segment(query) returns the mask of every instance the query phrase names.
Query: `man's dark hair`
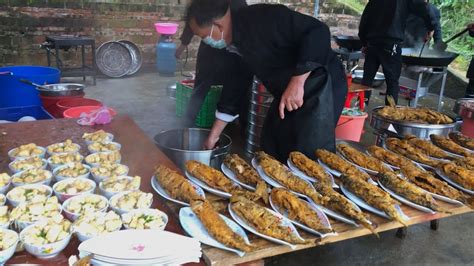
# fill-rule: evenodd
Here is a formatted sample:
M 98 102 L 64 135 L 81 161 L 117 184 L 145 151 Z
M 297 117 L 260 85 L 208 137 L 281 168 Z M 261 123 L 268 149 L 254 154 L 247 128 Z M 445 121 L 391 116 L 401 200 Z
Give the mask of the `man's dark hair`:
M 187 7 L 186 21 L 189 23 L 193 18 L 198 26 L 207 26 L 211 24 L 213 20 L 223 17 L 226 13 L 229 7 L 230 1 L 228 0 L 192 0 L 191 4 Z

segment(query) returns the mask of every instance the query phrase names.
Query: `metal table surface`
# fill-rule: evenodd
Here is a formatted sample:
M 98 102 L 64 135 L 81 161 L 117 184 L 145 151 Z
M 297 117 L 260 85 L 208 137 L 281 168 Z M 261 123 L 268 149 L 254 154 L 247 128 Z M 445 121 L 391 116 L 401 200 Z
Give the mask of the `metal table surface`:
M 154 171 L 154 167 L 158 164 L 162 164 L 174 169 L 179 170 L 154 144 L 136 124 L 129 116 L 115 116 L 113 123 L 103 126 L 85 127 L 79 126 L 74 119 L 43 120 L 41 121 L 5 124 L 0 125 L 0 172 L 8 172 L 9 157 L 7 155 L 7 151 L 20 145 L 33 142 L 41 146 L 46 146 L 69 138 L 81 145 L 81 153 L 86 156 L 87 150 L 85 142 L 81 139 L 83 132 L 92 132 L 99 129 L 103 129 L 115 135 L 114 140 L 122 144 L 121 154 L 123 158 L 122 163 L 130 167 L 130 175 L 137 175 L 142 177 L 142 181 L 140 189 L 145 192 L 153 193 L 153 202 L 152 207 L 159 209 L 168 214 L 169 220 L 165 230 L 180 234 L 185 234 L 180 225 L 177 217 L 165 203 L 163 199 L 156 194 L 151 187 L 150 180 Z M 79 242 L 74 236 L 67 248 L 56 257 L 48 260 L 41 260 L 31 255 L 25 251 L 15 254 L 8 262 L 8 264 L 34 264 L 67 265 L 68 258 L 72 255 L 77 255 L 77 249 Z

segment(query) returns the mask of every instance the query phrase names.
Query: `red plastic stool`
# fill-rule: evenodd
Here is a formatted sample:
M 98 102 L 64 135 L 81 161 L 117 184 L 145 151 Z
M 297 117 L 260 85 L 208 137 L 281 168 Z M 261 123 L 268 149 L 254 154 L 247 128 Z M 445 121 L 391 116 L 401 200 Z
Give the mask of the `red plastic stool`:
M 365 96 L 365 91 L 361 90 L 363 91 L 352 92 L 348 92 L 345 103 L 344 107 L 349 108 L 350 108 L 352 98 L 358 96 L 359 100 L 359 107 L 362 112 L 364 110 Z

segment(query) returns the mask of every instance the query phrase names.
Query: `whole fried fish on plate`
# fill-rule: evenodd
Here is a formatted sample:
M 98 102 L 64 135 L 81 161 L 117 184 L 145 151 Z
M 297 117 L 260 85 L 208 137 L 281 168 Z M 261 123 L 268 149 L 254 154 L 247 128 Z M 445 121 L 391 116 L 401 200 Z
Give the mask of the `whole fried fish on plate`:
M 226 223 L 216 210 L 212 206 L 208 201 L 204 200 L 196 200 L 191 202 L 191 208 L 196 215 L 202 223 L 210 235 L 223 244 L 230 247 L 247 252 L 251 251 L 254 247 L 246 243 L 243 237 L 233 231 Z
M 339 156 L 333 153 L 323 149 L 318 149 L 316 152 L 316 156 L 325 164 L 332 169 L 337 171 L 344 175 L 350 175 L 354 177 L 360 178 L 362 180 L 367 181 L 371 180 L 369 175 L 352 164 L 348 162 Z
M 359 166 L 370 170 L 378 173 L 387 171 L 391 171 L 383 162 L 376 158 L 370 156 L 358 150 L 350 145 L 345 143 L 341 143 L 336 145 L 337 150 L 347 159 L 355 164 Z
M 403 165 L 409 164 L 413 164 L 414 163 L 410 160 L 402 156 L 390 151 L 386 150 L 385 149 L 378 146 L 372 145 L 373 146 L 369 146 L 367 150 L 369 154 L 382 161 L 392 166 L 392 167 L 400 169 Z
M 290 162 L 302 172 L 307 176 L 321 183 L 332 185 L 333 180 L 332 177 L 321 165 L 307 157 L 307 156 L 300 152 L 290 152 L 289 158 Z
M 457 165 L 454 163 L 444 163 L 439 169 L 452 180 L 463 187 L 469 190 L 474 190 L 474 171 L 470 170 L 467 169 Z
M 436 145 L 441 148 L 449 152 L 459 155 L 467 157 L 474 157 L 474 153 L 471 152 L 465 148 L 458 144 L 452 140 L 446 137 L 441 136 L 432 134 L 430 137 L 431 141 Z
M 287 242 L 291 244 L 306 244 L 311 242 L 301 238 L 294 227 L 282 224 L 282 218 L 287 220 L 281 216 L 278 216 L 268 209 L 258 204 L 243 197 L 233 196 L 231 199 L 230 207 L 237 215 L 261 234 Z
M 385 212 L 388 216 L 402 224 L 407 225 L 396 207 L 399 204 L 391 198 L 389 194 L 378 187 L 374 185 L 364 181 L 356 177 L 348 175 L 350 176 L 344 176 L 342 180 L 344 187 L 348 189 L 367 203 L 367 204 Z
M 474 139 L 462 134 L 463 133 L 457 132 L 452 132 L 450 133 L 449 134 L 449 138 L 458 144 L 468 149 L 473 150 L 474 150 Z
M 300 223 L 320 233 L 325 234 L 334 232 L 330 225 L 326 225 L 324 220 L 322 221 L 317 212 L 311 207 L 309 203 L 299 198 L 293 193 L 288 190 L 280 188 L 273 188 L 271 192 L 271 202 L 276 205 L 277 208 L 286 212 L 289 219 Z
M 386 172 L 378 175 L 379 180 L 383 185 L 383 186 L 404 198 L 414 203 L 428 208 L 437 211 L 443 211 L 441 207 L 439 206 L 431 195 L 424 190 L 420 188 L 412 183 L 399 177 L 393 172 Z
M 453 161 L 452 162 L 459 166 L 469 170 L 474 170 L 474 157 L 463 157 L 465 158 L 460 158 L 456 159 Z
M 405 140 L 401 140 L 397 138 L 387 138 L 385 142 L 386 146 L 389 150 L 404 156 L 419 163 L 435 168 L 440 164 L 440 161 L 432 159 L 419 149 L 415 148 L 416 147 L 411 146 L 409 142 Z
M 420 139 L 413 135 L 407 135 L 403 138 L 410 144 L 414 147 L 421 150 L 422 151 L 429 156 L 433 157 L 433 158 L 449 160 L 453 159 L 453 156 L 447 153 L 443 150 L 429 141 L 428 140 Z
M 172 170 L 164 165 L 160 165 L 155 168 L 155 177 L 158 182 L 169 195 L 173 198 L 182 201 L 189 204 L 192 200 L 203 199 L 203 197 L 197 193 L 192 184 L 185 178 L 177 172 Z

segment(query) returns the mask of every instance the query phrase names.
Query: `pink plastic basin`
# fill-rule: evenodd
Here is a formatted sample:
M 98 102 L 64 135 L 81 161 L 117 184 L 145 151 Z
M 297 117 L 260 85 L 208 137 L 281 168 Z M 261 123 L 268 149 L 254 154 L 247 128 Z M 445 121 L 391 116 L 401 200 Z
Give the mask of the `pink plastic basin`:
M 179 25 L 176 23 L 171 23 L 159 22 L 154 24 L 155 26 L 156 31 L 161 34 L 172 35 L 176 33 Z
M 63 114 L 64 118 L 80 118 L 80 115 L 83 113 L 87 113 L 95 111 L 101 108 L 101 106 L 78 106 L 80 107 L 75 107 L 67 109 Z M 108 108 L 113 117 L 114 116 L 117 114 L 115 110 L 111 108 Z

